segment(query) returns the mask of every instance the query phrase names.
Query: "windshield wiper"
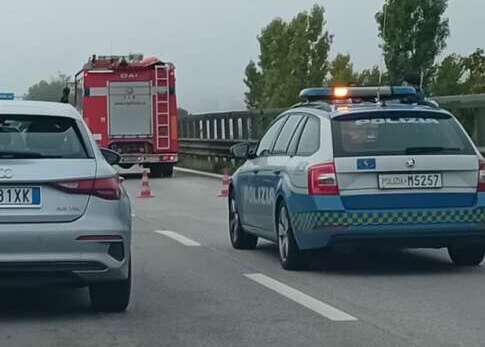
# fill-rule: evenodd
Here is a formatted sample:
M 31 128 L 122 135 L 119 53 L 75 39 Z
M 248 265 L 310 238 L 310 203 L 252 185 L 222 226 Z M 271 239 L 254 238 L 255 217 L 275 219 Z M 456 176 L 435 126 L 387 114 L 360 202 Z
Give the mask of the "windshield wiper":
M 0 158 L 3 159 L 51 159 L 62 158 L 62 156 L 54 155 L 45 155 L 41 153 L 36 152 L 18 151 L 0 151 Z
M 463 149 L 459 148 L 449 147 L 408 147 L 410 148 L 406 148 L 405 152 L 407 155 L 418 154 L 432 154 L 448 152 L 459 152 Z

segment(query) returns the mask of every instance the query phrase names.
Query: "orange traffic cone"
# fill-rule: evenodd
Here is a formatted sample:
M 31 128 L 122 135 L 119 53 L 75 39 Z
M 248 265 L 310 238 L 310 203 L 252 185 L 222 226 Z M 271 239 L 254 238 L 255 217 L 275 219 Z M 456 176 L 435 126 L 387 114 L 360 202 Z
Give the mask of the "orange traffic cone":
M 220 194 L 217 196 L 220 197 L 227 198 L 229 195 L 229 182 L 230 178 L 229 177 L 228 170 L 226 169 L 224 169 L 224 176 L 222 180 L 222 186 Z
M 149 183 L 148 172 L 149 171 L 145 170 L 143 172 L 142 181 L 142 185 L 140 195 L 139 193 L 138 198 L 153 198 L 154 196 L 151 191 Z

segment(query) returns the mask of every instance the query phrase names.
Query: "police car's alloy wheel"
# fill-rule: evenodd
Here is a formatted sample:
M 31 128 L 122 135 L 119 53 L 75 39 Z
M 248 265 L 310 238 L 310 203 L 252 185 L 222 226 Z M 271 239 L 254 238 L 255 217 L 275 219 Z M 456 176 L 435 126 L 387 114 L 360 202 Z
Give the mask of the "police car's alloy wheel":
M 282 267 L 287 270 L 296 270 L 301 269 L 304 265 L 303 253 L 299 249 L 295 241 L 288 211 L 285 205 L 281 204 L 278 211 L 277 222 L 277 227 L 278 245 L 280 260 Z
M 243 229 L 240 222 L 240 218 L 235 197 L 231 192 L 229 200 L 229 230 L 230 238 L 232 246 L 236 249 L 255 249 L 258 241 L 258 239 L 256 236 L 246 233 Z
M 483 261 L 485 256 L 485 245 L 471 245 L 469 246 L 449 246 L 448 250 L 450 257 L 455 265 L 462 266 L 476 266 L 480 265 Z

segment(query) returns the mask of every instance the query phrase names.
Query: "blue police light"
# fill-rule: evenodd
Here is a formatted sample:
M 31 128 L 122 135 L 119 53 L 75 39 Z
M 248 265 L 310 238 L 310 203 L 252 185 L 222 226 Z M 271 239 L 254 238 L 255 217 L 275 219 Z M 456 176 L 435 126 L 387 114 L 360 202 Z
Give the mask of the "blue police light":
M 391 87 L 391 89 L 392 95 L 399 96 L 416 96 L 417 94 L 417 92 L 415 88 L 414 87 L 404 86 L 400 86 L 398 87 Z
M 326 99 L 326 98 L 330 99 L 334 97 L 333 88 L 308 88 L 301 91 L 299 96 L 301 99 L 316 98 Z
M 381 99 L 402 99 L 408 97 L 416 97 L 417 93 L 415 88 L 406 86 L 402 87 L 396 87 L 385 86 L 381 87 L 351 87 L 321 88 L 310 88 L 302 90 L 300 94 L 300 98 L 309 101 L 326 101 L 330 102 L 338 100 L 357 99 L 361 99 L 368 100 L 380 98 Z

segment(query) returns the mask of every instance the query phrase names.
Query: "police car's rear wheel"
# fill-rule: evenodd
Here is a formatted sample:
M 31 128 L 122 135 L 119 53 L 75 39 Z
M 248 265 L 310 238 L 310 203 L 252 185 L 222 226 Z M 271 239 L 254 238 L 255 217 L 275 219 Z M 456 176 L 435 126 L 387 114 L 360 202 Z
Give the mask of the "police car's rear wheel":
M 298 270 L 303 268 L 305 264 L 304 254 L 299 250 L 294 237 L 289 215 L 286 206 L 282 203 L 279 208 L 277 219 L 277 229 L 279 256 L 282 267 L 287 270 Z
M 472 245 L 470 246 L 449 246 L 448 250 L 450 257 L 455 265 L 462 266 L 477 266 L 481 264 L 484 259 L 485 255 L 485 245 Z
M 252 249 L 256 248 L 258 240 L 256 236 L 246 233 L 243 229 L 241 225 L 240 218 L 235 197 L 232 192 L 229 199 L 229 230 L 230 238 L 232 246 L 236 249 Z

